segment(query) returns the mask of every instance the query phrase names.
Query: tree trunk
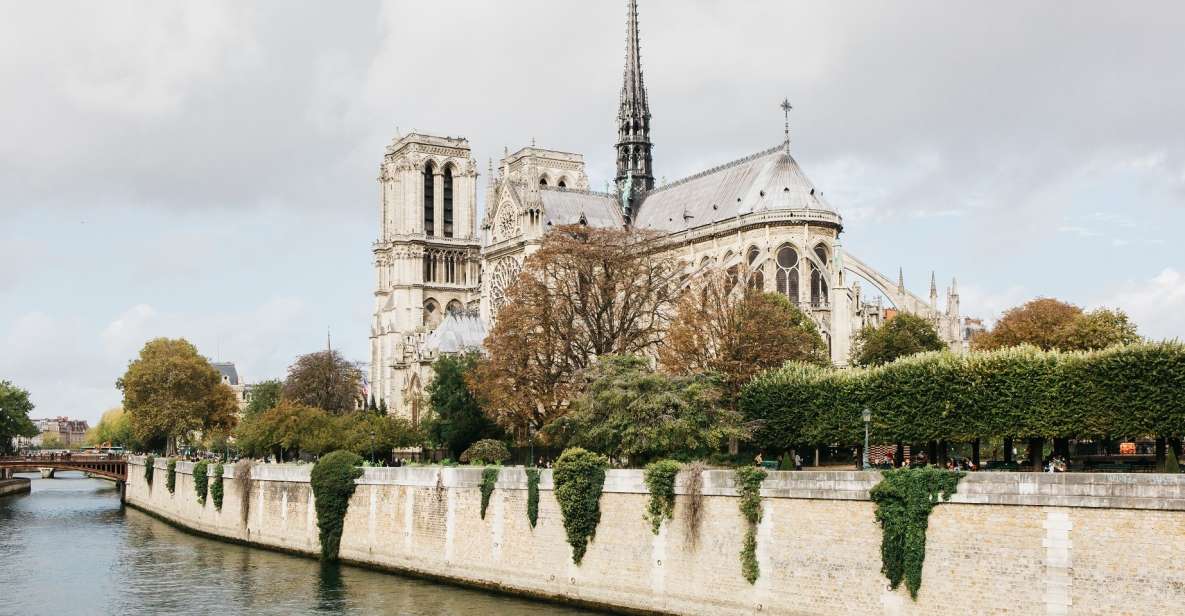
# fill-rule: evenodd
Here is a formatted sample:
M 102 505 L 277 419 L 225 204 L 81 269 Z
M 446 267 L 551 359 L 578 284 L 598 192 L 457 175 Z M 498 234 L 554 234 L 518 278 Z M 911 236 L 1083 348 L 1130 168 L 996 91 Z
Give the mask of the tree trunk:
M 972 443 L 972 463 L 975 469 L 975 470 L 979 470 L 980 462 L 980 456 L 981 440 L 977 438 Z
M 1013 462 L 1014 458 L 1014 443 L 1013 438 L 1009 437 L 1004 439 L 1003 443 L 1004 455 L 1004 463 Z
M 899 441 L 896 444 L 896 448 L 894 462 L 894 466 L 899 469 L 904 463 L 905 451 L 904 444 Z
M 820 448 L 816 446 L 814 452 L 814 467 L 820 467 Z
M 1155 466 L 1157 470 L 1163 471 L 1165 467 L 1166 453 L 1166 437 L 1160 436 L 1155 439 Z
M 1181 438 L 1177 437 L 1169 437 L 1167 440 L 1169 445 L 1172 449 L 1175 455 L 1180 462 L 1182 451 L 1182 442 Z
M 934 465 L 938 463 L 938 447 L 936 441 L 929 441 L 927 444 L 927 464 Z
M 1028 447 L 1029 449 L 1029 463 L 1033 471 L 1038 472 L 1042 472 L 1042 456 L 1045 439 L 1040 437 L 1034 437 L 1029 439 Z

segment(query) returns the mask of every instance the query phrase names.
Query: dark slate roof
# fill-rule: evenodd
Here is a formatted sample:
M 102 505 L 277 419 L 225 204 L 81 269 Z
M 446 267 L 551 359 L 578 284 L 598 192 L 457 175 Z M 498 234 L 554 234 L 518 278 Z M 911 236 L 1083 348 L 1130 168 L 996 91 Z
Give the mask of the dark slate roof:
M 545 226 L 556 226 L 578 224 L 582 222 L 590 226 L 602 228 L 622 227 L 624 223 L 619 202 L 616 196 L 606 193 L 555 188 L 551 187 L 540 187 L 540 196 L 543 206 Z
M 212 362 L 211 364 L 225 379 L 228 384 L 233 385 L 239 385 L 239 378 L 234 362 Z

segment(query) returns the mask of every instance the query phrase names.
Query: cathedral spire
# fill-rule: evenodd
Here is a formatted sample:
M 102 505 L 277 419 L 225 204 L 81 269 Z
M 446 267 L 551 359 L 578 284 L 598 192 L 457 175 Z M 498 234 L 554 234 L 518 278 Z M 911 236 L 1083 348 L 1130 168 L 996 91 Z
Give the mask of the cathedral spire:
M 637 0 L 629 0 L 627 7 L 627 33 L 625 63 L 618 115 L 617 164 L 616 184 L 619 191 L 625 191 L 628 183 L 632 202 L 633 196 L 653 189 L 655 184 L 652 166 L 652 144 L 650 140 L 650 113 L 641 64 L 637 4 Z M 623 203 L 628 217 L 632 203 Z

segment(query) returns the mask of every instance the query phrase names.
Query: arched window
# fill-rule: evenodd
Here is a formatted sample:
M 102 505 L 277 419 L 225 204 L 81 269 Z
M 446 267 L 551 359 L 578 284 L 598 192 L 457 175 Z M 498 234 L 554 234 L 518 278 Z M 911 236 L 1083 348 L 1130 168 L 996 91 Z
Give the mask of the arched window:
M 747 262 L 750 270 L 748 283 L 750 288 L 757 291 L 763 290 L 764 286 L 764 274 L 763 270 L 764 264 L 758 264 L 761 253 L 760 248 L 753 246 L 749 248 L 747 256 Z
M 816 307 L 823 306 L 829 303 L 829 298 L 827 278 L 825 271 L 826 266 L 828 262 L 828 254 L 826 246 L 820 243 L 815 247 L 814 251 L 816 255 L 823 267 L 811 262 L 811 304 Z
M 438 273 L 437 266 L 437 262 L 438 256 L 434 253 L 426 253 L 424 256 L 424 282 L 428 283 L 437 282 L 437 277 Z
M 440 316 L 439 304 L 433 299 L 427 299 L 424 304 L 423 320 L 425 325 L 433 327 L 439 322 Z
M 540 187 L 545 187 L 549 186 L 548 179 L 545 175 L 540 178 L 540 179 L 539 183 Z
M 738 272 L 739 268 L 737 264 L 729 265 L 733 258 L 733 253 L 729 251 L 724 254 L 721 264 L 727 267 L 726 272 L 726 292 L 730 293 L 737 283 L 738 281 Z
M 434 220 L 434 178 L 435 166 L 430 160 L 426 166 L 424 172 L 424 224 L 425 234 L 429 236 L 435 235 Z
M 447 238 L 453 237 L 453 173 L 452 166 L 450 165 L 445 167 L 443 179 L 443 236 Z
M 567 188 L 567 179 L 564 177 L 560 178 L 560 179 L 557 184 L 558 188 L 565 189 Z
M 776 256 L 776 284 L 777 292 L 784 295 L 793 303 L 797 304 L 799 300 L 799 257 L 797 252 L 791 245 L 783 245 L 778 250 Z
M 448 314 L 456 315 L 459 316 L 463 311 L 463 307 L 460 301 L 455 299 L 450 301 L 448 305 L 446 310 Z

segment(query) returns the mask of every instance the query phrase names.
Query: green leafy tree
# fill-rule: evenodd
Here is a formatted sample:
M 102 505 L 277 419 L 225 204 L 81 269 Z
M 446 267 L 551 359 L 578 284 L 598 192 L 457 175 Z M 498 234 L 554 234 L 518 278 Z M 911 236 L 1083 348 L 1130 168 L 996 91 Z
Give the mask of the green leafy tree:
M 359 411 L 335 417 L 334 422 L 336 427 L 333 433 L 339 440 L 328 445 L 322 445 L 319 449 L 323 451 L 336 448 L 343 449 L 372 460 L 387 459 L 395 448 L 407 447 L 419 444 L 422 440 L 422 434 L 410 421 L 400 416 L 382 415 L 366 411 Z
M 977 335 L 971 343 L 978 350 L 991 350 L 1028 344 L 1044 350 L 1096 350 L 1118 345 L 1141 343 L 1137 328 L 1123 311 L 1101 308 L 1087 313 L 1077 306 L 1051 298 L 1039 298 L 1006 311 L 991 330 Z
M 923 318 L 905 313 L 901 313 L 889 319 L 878 328 L 866 327 L 858 333 L 853 350 L 853 363 L 862 366 L 871 366 L 887 364 L 901 357 L 923 352 L 943 350 L 946 346 L 939 337 L 933 324 Z
M 29 413 L 33 410 L 34 406 L 29 397 L 28 391 L 20 388 L 8 381 L 0 381 L 0 453 L 11 453 L 13 439 L 19 437 L 31 438 L 38 434 L 38 430 L 29 418 Z
M 458 459 L 463 463 L 479 463 L 500 464 L 507 460 L 511 457 L 509 450 L 503 442 L 492 439 L 484 439 L 475 443 L 464 451 Z
M 482 439 L 504 439 L 506 434 L 482 410 L 473 392 L 466 381 L 466 376 L 474 370 L 478 360 L 476 353 L 440 357 L 433 365 L 434 376 L 427 389 L 428 401 L 432 414 L 428 424 L 428 436 L 435 442 L 446 446 L 454 456 L 466 450 L 474 443 Z
M 86 437 L 86 442 L 93 446 L 120 446 L 130 449 L 138 449 L 139 443 L 135 438 L 132 428 L 130 417 L 122 408 L 116 407 L 103 413 L 98 424 L 89 430 Z
M 162 437 L 166 439 L 168 452 L 175 452 L 179 438 L 190 440 L 195 432 L 221 428 L 229 429 L 235 425 L 238 408 L 234 392 L 222 382 L 219 374 L 192 344 L 182 339 L 157 338 L 148 342 L 117 383 L 117 387 L 123 391 L 123 407 L 130 417 L 134 437 L 141 442 L 148 442 Z
M 50 434 L 42 437 L 40 448 L 48 450 L 64 449 L 66 446 L 65 442 L 56 434 Z
M 1096 350 L 1118 345 L 1138 344 L 1143 338 L 1138 334 L 1136 326 L 1123 311 L 1101 308 L 1081 315 L 1072 320 L 1061 332 L 1061 341 L 1058 348 L 1062 350 Z
M 574 399 L 569 413 L 545 428 L 549 440 L 587 449 L 634 463 L 665 457 L 686 459 L 716 450 L 730 438 L 747 438 L 748 432 L 743 428 L 741 415 L 725 406 L 719 379 L 705 376 L 675 377 L 649 370 L 647 360 L 641 357 L 609 355 L 601 358 L 599 363 L 583 373 L 586 384 L 581 394 Z
M 250 398 L 244 411 L 244 417 L 250 418 L 273 408 L 279 403 L 283 388 L 283 382 L 276 379 L 262 381 L 250 387 Z
M 283 388 L 282 397 L 297 403 L 317 408 L 336 414 L 350 412 L 358 408 L 362 402 L 361 389 L 362 376 L 360 370 L 341 356 L 337 351 L 328 350 L 303 355 L 290 367 Z
M 275 455 L 279 460 L 297 455 L 302 449 L 320 452 L 332 451 L 336 431 L 332 419 L 326 411 L 284 399 L 275 407 L 243 421 L 236 431 L 237 445 L 242 452 L 249 456 Z

